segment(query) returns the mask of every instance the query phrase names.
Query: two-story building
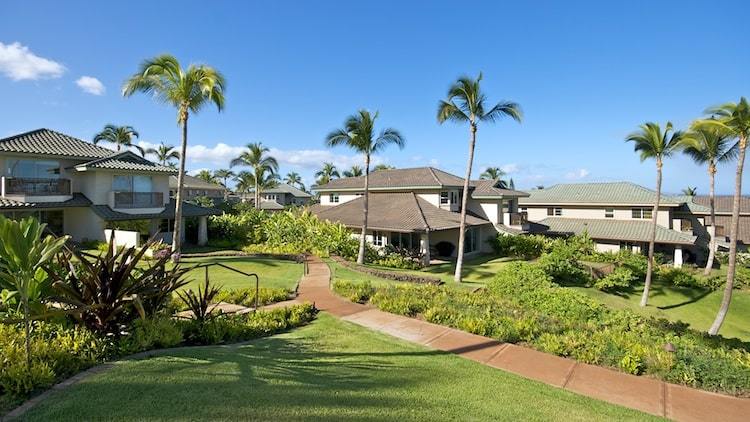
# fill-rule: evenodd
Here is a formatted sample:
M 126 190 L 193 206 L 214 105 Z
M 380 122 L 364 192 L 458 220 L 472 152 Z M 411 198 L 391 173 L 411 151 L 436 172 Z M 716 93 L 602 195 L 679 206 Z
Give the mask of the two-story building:
M 139 243 L 143 237 L 154 236 L 170 243 L 175 204 L 170 198 L 169 178 L 175 171 L 171 168 L 152 162 L 129 151 L 116 152 L 49 129 L 40 129 L 0 139 L 0 213 L 13 219 L 32 215 L 44 222 L 53 233 L 70 235 L 75 241 L 104 240 L 123 226 L 140 226 L 145 228 L 139 232 L 118 234 L 129 239 L 125 243 Z M 197 242 L 207 242 L 207 216 L 221 213 L 217 210 L 202 208 L 185 202 L 183 218 L 197 220 Z
M 268 211 L 279 211 L 294 206 L 304 206 L 310 204 L 313 197 L 311 194 L 291 185 L 283 183 L 278 183 L 273 187 L 265 189 L 261 191 L 261 198 L 260 209 Z M 254 198 L 254 189 L 250 189 L 248 193 L 244 195 L 244 200 L 253 202 Z
M 647 251 L 651 232 L 655 192 L 642 186 L 627 182 L 589 183 L 559 184 L 545 189 L 531 190 L 528 197 L 519 199 L 519 210 L 528 220 L 527 232 L 551 235 L 565 235 L 587 233 L 595 242 L 599 251 L 616 251 L 622 249 L 630 249 L 637 252 Z M 690 211 L 685 198 L 662 195 L 657 215 L 656 250 L 672 258 L 675 266 L 681 266 L 684 259 L 683 252 L 687 251 L 693 260 L 705 247 L 706 241 L 698 242 L 698 234 L 694 233 L 693 225 L 683 227 L 683 222 L 687 220 L 685 213 Z M 704 209 L 696 204 L 691 204 L 693 210 Z
M 369 242 L 377 247 L 392 245 L 421 251 L 428 262 L 430 258 L 455 257 L 457 250 L 464 179 L 432 167 L 378 170 L 369 175 L 368 231 L 366 235 Z M 523 192 L 501 188 L 498 180 L 471 180 L 470 185 L 470 197 L 467 202 L 466 235 L 464 252 L 469 255 L 489 250 L 488 239 L 501 231 L 512 231 L 512 225 L 519 229 L 523 222 L 518 210 L 518 199 L 529 195 Z M 364 176 L 335 179 L 326 184 L 313 188 L 320 194 L 320 204 L 311 207 L 311 211 L 323 219 L 342 223 L 358 234 L 363 222 L 363 198 Z
M 191 201 L 200 197 L 205 197 L 217 201 L 223 201 L 225 193 L 225 189 L 221 184 L 209 182 L 199 178 L 185 174 L 183 178 L 183 196 L 184 200 Z M 176 174 L 169 177 L 170 197 L 174 199 L 178 184 L 178 179 Z

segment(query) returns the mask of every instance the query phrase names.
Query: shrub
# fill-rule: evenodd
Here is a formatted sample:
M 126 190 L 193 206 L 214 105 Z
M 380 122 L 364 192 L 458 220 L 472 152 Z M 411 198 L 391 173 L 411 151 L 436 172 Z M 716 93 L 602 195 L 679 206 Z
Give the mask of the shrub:
M 215 285 L 210 285 L 210 281 L 207 277 L 202 287 L 199 287 L 197 293 L 190 289 L 183 291 L 176 291 L 177 297 L 184 303 L 185 307 L 191 314 L 191 318 L 199 323 L 203 323 L 215 316 L 213 312 L 216 302 L 215 298 L 219 295 L 221 288 Z
M 222 290 L 215 298 L 215 302 L 223 302 L 235 304 L 248 307 L 255 307 L 255 298 L 256 292 L 255 288 L 242 288 L 244 289 L 226 290 Z M 258 305 L 262 306 L 284 301 L 289 300 L 292 294 L 289 290 L 281 288 L 274 288 L 260 287 L 258 293 Z
M 181 328 L 172 318 L 165 316 L 155 316 L 157 317 L 136 320 L 132 325 L 128 334 L 122 337 L 119 343 L 119 350 L 121 354 L 125 355 L 148 350 L 173 347 L 181 343 L 183 338 Z
M 703 287 L 697 278 L 688 270 L 680 268 L 662 267 L 658 269 L 657 277 L 660 281 L 666 284 L 685 287 Z
M 607 291 L 614 291 L 629 287 L 637 280 L 633 271 L 626 267 L 617 267 L 613 272 L 599 279 L 594 282 L 594 287 L 600 290 Z
M 374 293 L 376 291 L 369 282 L 359 283 L 347 281 L 340 281 L 340 280 L 333 283 L 333 290 L 339 295 L 344 297 L 353 302 L 362 303 L 367 302 Z
M 562 284 L 588 285 L 591 280 L 590 274 L 585 270 L 578 260 L 578 251 L 571 245 L 560 243 L 552 251 L 544 254 L 538 261 L 539 266 L 556 282 Z
M 536 235 L 508 235 L 500 234 L 489 241 L 495 253 L 501 256 L 517 257 L 527 260 L 538 258 L 544 251 L 550 240 L 544 236 Z
M 388 253 L 388 254 L 375 260 L 373 264 L 386 267 L 399 269 L 416 270 L 423 268 L 422 262 L 418 259 L 409 257 L 396 253 Z

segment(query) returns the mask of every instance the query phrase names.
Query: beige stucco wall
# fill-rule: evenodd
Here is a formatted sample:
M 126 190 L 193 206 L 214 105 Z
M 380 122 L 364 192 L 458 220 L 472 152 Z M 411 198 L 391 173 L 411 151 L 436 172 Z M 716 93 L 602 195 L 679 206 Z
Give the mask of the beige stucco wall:
M 567 205 L 556 207 L 557 208 L 562 208 L 562 218 L 569 218 L 594 219 L 605 219 L 605 208 L 614 208 L 614 220 L 632 220 L 632 208 L 650 208 L 648 207 L 576 207 Z M 547 215 L 547 206 L 527 206 L 521 205 L 520 208 L 527 207 L 528 219 L 534 222 L 540 221 L 548 217 L 553 217 Z M 664 207 L 660 207 L 657 217 L 657 224 L 671 229 L 672 222 L 670 208 Z M 634 219 L 641 220 L 650 221 L 650 219 Z
M 99 217 L 89 208 L 66 208 L 63 215 L 64 223 L 64 229 L 65 233 L 72 236 L 74 240 L 78 241 L 93 240 L 104 241 L 104 230 L 105 222 Z

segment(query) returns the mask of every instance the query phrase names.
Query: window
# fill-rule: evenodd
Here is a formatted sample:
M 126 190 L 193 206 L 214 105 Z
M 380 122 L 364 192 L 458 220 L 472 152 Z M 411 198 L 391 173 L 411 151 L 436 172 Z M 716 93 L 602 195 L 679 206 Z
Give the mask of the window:
M 159 225 L 159 231 L 165 233 L 169 233 L 173 231 L 174 227 L 174 220 L 172 219 L 161 219 Z
M 329 195 L 329 202 L 332 203 L 339 203 L 339 194 L 337 193 L 332 193 L 330 194 Z
M 265 194 L 264 197 L 267 200 L 272 201 L 276 201 L 277 199 L 277 195 L 275 194 Z
M 632 209 L 632 218 L 635 219 L 649 219 L 653 217 L 652 209 L 648 208 L 636 208 Z
M 550 207 L 548 208 L 547 209 L 547 215 L 550 216 L 562 216 L 562 208 L 556 207 Z
M 112 185 L 112 190 L 120 192 L 152 192 L 153 190 L 151 176 L 132 176 L 114 175 Z
M 624 241 L 621 241 L 619 244 L 620 250 L 624 250 L 633 251 L 633 249 L 636 245 L 637 247 L 636 243 Z
M 440 193 L 440 205 L 447 205 L 450 203 L 449 192 L 445 191 L 441 192 Z
M 527 213 L 528 212 L 528 208 L 526 207 L 520 207 L 519 210 L 519 212 L 523 213 Z
M 456 191 L 451 191 L 450 193 L 451 203 L 453 204 L 457 204 L 460 202 L 459 199 L 459 193 Z
M 386 237 L 384 232 L 374 231 L 372 232 L 373 240 L 373 245 L 378 246 L 384 246 L 386 243 Z
M 12 177 L 25 178 L 58 179 L 60 174 L 60 164 L 56 161 L 37 160 L 17 159 L 8 159 L 6 174 Z
M 466 235 L 464 245 L 464 253 L 469 253 L 477 251 L 479 248 L 479 242 L 480 232 L 478 227 L 471 227 L 466 231 Z
M 724 226 L 720 225 L 716 225 L 715 230 L 715 236 L 718 237 L 726 237 L 725 229 Z
M 407 249 L 417 251 L 419 251 L 421 246 L 420 243 L 420 234 L 392 232 L 389 244 L 399 248 Z
M 614 209 L 612 208 L 606 208 L 605 211 L 605 218 L 614 218 Z
M 681 231 L 683 232 L 692 233 L 693 231 L 692 219 L 681 219 Z

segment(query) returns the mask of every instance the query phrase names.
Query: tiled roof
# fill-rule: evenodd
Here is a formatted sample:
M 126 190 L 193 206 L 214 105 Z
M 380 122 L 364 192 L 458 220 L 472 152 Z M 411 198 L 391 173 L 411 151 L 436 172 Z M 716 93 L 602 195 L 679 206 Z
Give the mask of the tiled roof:
M 438 188 L 447 186 L 458 187 L 463 185 L 463 179 L 459 177 L 435 168 L 429 167 L 422 167 L 418 168 L 396 169 L 388 169 L 373 171 L 369 176 L 369 189 L 395 188 Z M 334 179 L 325 185 L 317 186 L 315 189 L 319 191 L 330 190 L 353 189 L 363 189 L 364 185 L 364 176 Z
M 705 206 L 694 201 L 695 197 L 687 195 L 681 195 L 672 197 L 677 200 L 684 203 L 684 204 L 679 211 L 685 211 L 685 209 L 691 213 L 696 213 L 700 214 L 705 213 L 709 213 L 710 209 L 707 205 Z
M 175 200 L 171 200 L 162 212 L 153 214 L 131 214 L 119 212 L 114 210 L 107 205 L 92 205 L 91 207 L 98 216 L 107 221 L 122 221 L 148 219 L 174 219 Z M 183 217 L 194 217 L 214 215 L 220 215 L 223 211 L 212 208 L 206 208 L 187 202 L 183 202 Z
M 185 174 L 183 180 L 183 185 L 184 189 L 216 190 L 224 191 L 224 187 L 220 184 L 216 183 L 207 182 L 199 178 Z M 171 189 L 176 189 L 178 180 L 176 175 L 172 175 L 174 176 L 170 176 L 169 183 Z
M 284 193 L 293 195 L 294 197 L 303 198 L 311 198 L 312 195 L 297 188 L 293 186 L 284 183 L 280 183 L 275 186 L 276 187 L 264 189 L 263 188 L 262 193 Z M 255 189 L 252 189 L 248 192 L 253 193 Z
M 371 193 L 369 197 L 368 212 L 368 227 L 377 230 L 389 230 L 406 232 L 432 230 L 442 230 L 460 227 L 460 214 L 443 209 L 437 207 L 413 193 Z M 318 205 L 311 207 L 311 211 L 322 219 L 339 222 L 349 227 L 361 227 L 363 215 L 363 196 L 336 206 L 326 206 Z M 492 224 L 487 220 L 471 215 L 467 215 L 466 222 L 469 226 Z
M 263 210 L 283 210 L 284 206 L 275 201 L 267 200 L 261 200 L 260 209 Z
M 715 208 L 717 213 L 726 213 L 731 214 L 733 206 L 733 195 L 715 195 Z M 709 196 L 704 195 L 693 196 L 693 202 L 701 206 L 705 207 L 705 211 L 706 213 L 710 212 L 709 203 Z M 750 196 L 741 196 L 740 201 L 740 212 L 744 214 L 750 213 Z
M 474 187 L 472 194 L 472 198 L 489 198 L 496 197 L 500 198 L 505 197 L 527 197 L 530 195 L 525 192 L 501 188 L 497 187 L 499 180 L 470 180 L 470 185 Z
M 87 207 L 91 205 L 91 201 L 84 195 L 80 193 L 74 193 L 71 199 L 63 202 L 22 202 L 10 199 L 4 197 L 0 197 L 0 209 L 7 210 L 45 209 L 56 208 L 83 207 Z
M 95 159 L 110 156 L 115 153 L 111 150 L 49 129 L 38 129 L 36 130 L 0 139 L 0 152 L 21 153 L 47 155 L 88 159 Z
M 152 162 L 129 151 L 120 153 L 74 166 L 77 170 L 98 169 L 119 170 L 145 172 L 176 173 L 175 169 Z
M 603 183 L 582 183 L 553 185 L 549 188 L 529 191 L 530 196 L 519 200 L 520 205 L 543 204 L 555 205 L 560 204 L 590 204 L 635 205 L 652 205 L 655 201 L 655 191 L 630 182 L 605 182 Z M 681 200 L 669 196 L 662 195 L 661 204 L 665 206 L 680 206 Z
M 547 234 L 580 234 L 586 231 L 592 239 L 639 242 L 648 242 L 650 238 L 650 233 L 652 226 L 650 221 L 595 219 L 581 219 L 558 217 L 549 217 L 532 225 L 532 231 Z M 657 225 L 656 238 L 656 243 L 691 245 L 695 243 L 696 237 L 688 234 Z

